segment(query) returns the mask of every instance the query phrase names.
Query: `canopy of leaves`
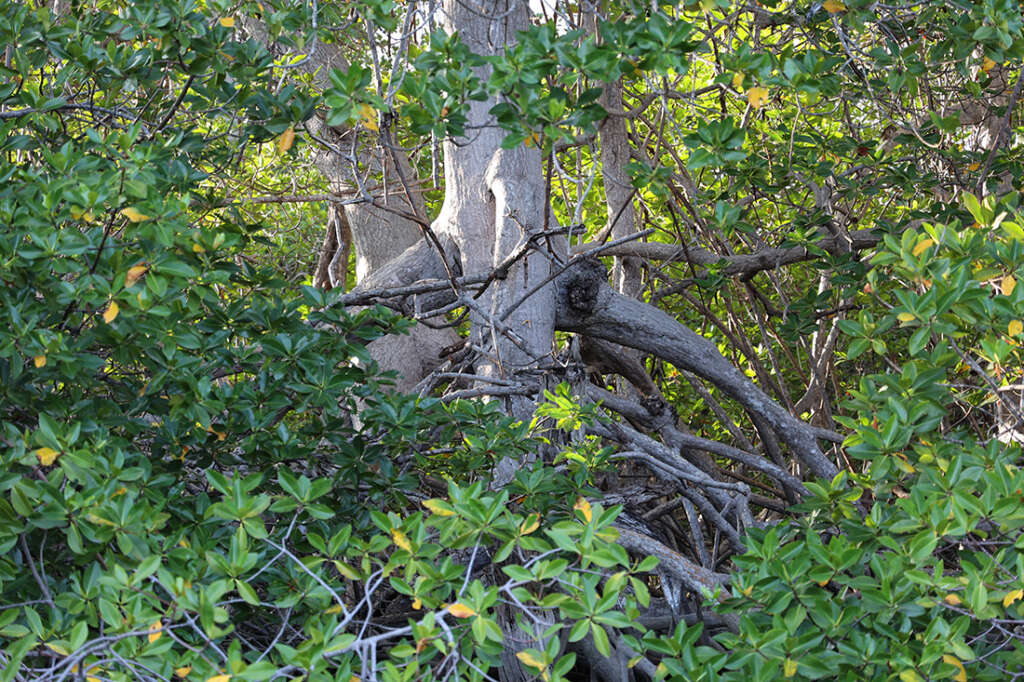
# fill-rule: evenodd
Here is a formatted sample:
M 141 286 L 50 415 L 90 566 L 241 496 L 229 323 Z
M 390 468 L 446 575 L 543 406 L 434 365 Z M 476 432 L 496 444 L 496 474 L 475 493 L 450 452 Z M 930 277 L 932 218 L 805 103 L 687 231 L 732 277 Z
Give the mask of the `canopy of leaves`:
M 545 680 L 574 679 L 606 657 L 649 679 L 1009 679 L 1024 667 L 1024 472 L 1021 467 L 1024 222 L 1016 188 L 1023 173 L 1016 117 L 1024 43 L 1017 3 L 729 3 L 605 3 L 603 19 L 586 26 L 576 6 L 547 2 L 530 30 L 498 57 L 475 56 L 458 36 L 439 31 L 412 0 L 312 4 L 95 1 L 66 7 L 0 2 L 0 666 L 0 680 L 484 679 L 497 674 L 513 622 L 520 665 Z M 317 224 L 314 202 L 254 201 L 256 195 L 284 196 L 296 178 L 312 177 L 310 116 L 356 131 L 353 146 L 390 130 L 411 149 L 421 176 L 436 175 L 435 141 L 467 135 L 465 107 L 490 98 L 507 147 L 536 146 L 549 158 L 552 224 L 577 227 L 574 247 L 591 240 L 606 221 L 595 134 L 608 114 L 629 120 L 630 170 L 641 221 L 674 254 L 646 267 L 647 298 L 720 343 L 726 355 L 788 407 L 826 429 L 843 428 L 842 473 L 832 481 L 808 481 L 801 504 L 788 509 L 781 480 L 712 451 L 714 472 L 741 480 L 758 516 L 662 500 L 676 488 L 637 501 L 615 496 L 617 477 L 635 475 L 599 437 L 620 419 L 564 386 L 548 394 L 533 423 L 515 422 L 487 403 L 396 395 L 365 349 L 367 342 L 408 325 L 384 309 L 346 310 L 335 293 L 297 285 L 294 269 L 274 258 L 290 233 L 270 220 Z M 753 450 L 756 433 L 718 392 L 652 358 L 647 364 L 667 400 L 695 434 Z M 352 65 L 331 72 L 323 93 L 295 73 L 319 43 L 344 45 Z M 486 471 L 501 457 L 549 453 L 500 491 L 489 488 Z M 687 544 L 634 544 L 621 506 Z M 624 110 L 608 112 L 597 100 L 609 82 L 622 82 Z M 260 19 L 273 45 L 240 31 L 243 17 Z M 685 618 L 683 594 L 706 619 Z M 746 532 L 733 546 L 730 523 Z M 398 67 L 382 74 L 382 53 Z

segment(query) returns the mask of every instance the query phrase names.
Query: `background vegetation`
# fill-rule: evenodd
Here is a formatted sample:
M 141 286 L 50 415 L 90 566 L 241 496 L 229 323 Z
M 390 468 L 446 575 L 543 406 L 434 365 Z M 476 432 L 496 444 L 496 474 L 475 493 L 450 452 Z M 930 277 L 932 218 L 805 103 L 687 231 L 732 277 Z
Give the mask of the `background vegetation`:
M 0 586 L 0 680 L 338 680 L 487 679 L 519 670 L 542 679 L 1013 679 L 1024 675 L 1024 478 L 1021 466 L 1024 223 L 1017 188 L 1023 171 L 1016 116 L 1023 46 L 1019 5 L 1001 0 L 973 3 L 622 3 L 546 5 L 482 81 L 471 68 L 486 61 L 431 23 L 431 3 L 372 0 L 324 4 L 96 0 L 61 4 L 0 2 Z M 431 217 L 441 209 L 440 140 L 466 138 L 466 104 L 493 96 L 507 147 L 543 150 L 552 225 L 569 233 L 570 247 L 599 242 L 609 217 L 597 128 L 607 112 L 597 97 L 613 81 L 623 87 L 633 200 L 647 253 L 639 296 L 691 326 L 787 410 L 817 427 L 841 473 L 827 481 L 782 458 L 726 392 L 654 357 L 642 358 L 676 431 L 703 440 L 681 451 L 704 466 L 703 478 L 675 479 L 638 444 L 671 442 L 651 415 L 615 413 L 613 370 L 577 353 L 543 392 L 533 420 L 511 417 L 496 403 L 460 398 L 466 386 L 443 376 L 421 395 L 396 393 L 365 344 L 411 325 L 383 307 L 353 308 L 343 291 L 310 286 L 329 203 L 367 201 L 324 180 L 314 162 L 326 143 L 306 122 L 319 118 L 372 147 L 388 129 L 411 156 Z M 352 64 L 332 72 L 326 90 L 300 67 L 318 43 L 339 45 Z M 526 462 L 506 486 L 491 486 L 491 469 L 505 456 Z M 402 83 L 389 90 L 380 65 L 401 60 Z M 264 35 L 242 30 L 245 17 L 263 22 Z M 727 491 L 735 506 L 720 506 L 709 490 Z

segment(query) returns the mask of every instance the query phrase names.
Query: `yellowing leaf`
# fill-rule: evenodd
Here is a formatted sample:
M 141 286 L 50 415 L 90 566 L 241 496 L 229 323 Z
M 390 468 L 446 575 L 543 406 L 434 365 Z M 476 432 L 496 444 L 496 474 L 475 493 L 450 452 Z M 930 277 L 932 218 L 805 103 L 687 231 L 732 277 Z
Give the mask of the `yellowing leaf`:
M 205 682 L 229 682 L 231 675 L 229 674 L 223 674 L 208 678 Z
M 207 250 L 200 244 L 196 243 L 192 245 L 192 251 L 196 253 L 203 253 Z
M 981 69 L 984 73 L 988 73 L 996 66 L 996 62 L 990 58 L 986 56 L 984 57 Z
M 48 447 L 36 449 L 35 454 L 39 460 L 39 461 L 42 466 L 51 466 L 53 463 L 60 453 L 58 451 Z
M 119 212 L 132 222 L 141 222 L 150 219 L 150 216 L 142 213 L 133 207 L 126 207 Z
M 960 671 L 952 678 L 958 682 L 967 682 L 966 671 L 960 660 L 953 656 L 948 654 L 942 656 L 944 662 L 953 665 Z
M 1016 285 L 1016 281 L 1012 274 L 1007 274 L 1001 281 L 1001 288 L 1002 294 L 1007 296 L 1011 295 Z
M 443 501 L 438 499 L 429 499 L 422 502 L 423 506 L 427 507 L 432 513 L 438 516 L 445 517 L 454 515 L 453 511 L 447 507 Z
M 137 265 L 130 268 L 129 269 L 126 275 L 125 283 L 125 287 L 131 287 L 147 272 L 148 268 L 144 265 Z
M 46 647 L 50 649 L 60 655 L 65 656 L 70 655 L 70 652 L 63 646 L 54 642 L 46 643 Z
M 44 367 L 47 363 L 47 357 L 44 353 L 43 355 L 38 355 L 34 356 L 33 361 L 35 367 L 40 368 Z
M 535 512 L 535 513 L 529 515 L 522 523 L 519 530 L 521 535 L 527 535 L 535 531 L 540 525 L 540 514 Z
M 220 25 L 229 28 L 234 27 L 236 21 L 231 17 L 221 17 L 219 20 Z
M 529 651 L 522 651 L 517 653 L 516 652 L 516 657 L 525 665 L 535 669 L 542 670 L 546 669 L 546 663 L 538 659 L 534 654 Z
M 174 669 L 174 674 L 179 678 L 184 678 L 188 676 L 192 669 L 191 666 L 185 666 Z
M 743 90 L 742 86 L 746 76 L 742 73 L 735 73 L 732 79 L 732 87 L 736 90 L 740 92 Z
M 921 682 L 922 678 L 912 669 L 908 669 L 903 671 L 899 675 L 899 679 L 903 682 Z
M 847 9 L 844 3 L 838 0 L 827 0 L 823 5 L 824 9 L 830 13 L 833 14 L 841 12 Z
M 957 605 L 961 604 L 961 600 L 958 595 L 951 593 L 944 596 L 944 601 L 948 604 L 953 605 Z
M 747 92 L 747 101 L 750 106 L 756 109 L 762 107 L 767 98 L 768 92 L 766 88 L 759 86 L 751 87 Z
M 923 240 L 916 245 L 912 252 L 915 257 L 919 255 L 929 247 L 935 244 L 935 240 L 929 238 Z
M 579 497 L 573 507 L 574 510 L 579 510 L 582 514 L 587 523 L 590 523 L 592 519 L 592 511 L 590 503 L 584 497 Z
M 972 162 L 974 163 L 969 164 L 967 168 L 970 171 L 977 171 L 980 167 L 980 163 L 976 162 Z
M 902 312 L 897 315 L 897 319 L 901 322 L 908 322 L 917 319 L 913 313 L 906 312 Z
M 421 599 L 417 597 L 412 603 L 412 608 L 415 610 L 420 610 L 422 607 L 422 603 Z
M 162 635 L 162 630 L 163 626 L 161 620 L 158 619 L 148 627 L 149 632 L 148 637 L 148 641 L 151 643 L 159 640 Z
M 1011 336 L 1016 336 L 1021 333 L 1024 329 L 1024 323 L 1019 320 L 1010 320 L 1010 324 L 1006 325 L 1006 332 Z
M 526 147 L 533 147 L 538 146 L 540 138 L 538 132 L 533 132 L 525 138 L 524 143 Z
M 402 531 L 398 529 L 392 529 L 391 533 L 394 543 L 400 548 L 407 551 L 411 551 L 412 549 L 410 541 Z
M 798 665 L 796 661 L 787 657 L 784 662 L 783 670 L 785 678 L 791 678 L 797 673 Z
M 376 117 L 376 113 L 372 106 L 366 103 L 362 103 L 357 106 L 357 112 L 360 118 L 362 125 L 373 132 L 378 132 L 379 130 Z
M 119 305 L 115 302 L 111 301 L 104 312 L 102 316 L 104 321 L 109 324 L 118 316 L 119 312 Z
M 277 145 L 278 151 L 283 154 L 291 148 L 293 144 L 295 136 L 295 132 L 293 127 L 290 127 L 282 133 L 278 140 Z
M 448 608 L 449 613 L 457 618 L 467 618 L 476 615 L 476 611 L 464 604 L 456 602 L 450 605 Z

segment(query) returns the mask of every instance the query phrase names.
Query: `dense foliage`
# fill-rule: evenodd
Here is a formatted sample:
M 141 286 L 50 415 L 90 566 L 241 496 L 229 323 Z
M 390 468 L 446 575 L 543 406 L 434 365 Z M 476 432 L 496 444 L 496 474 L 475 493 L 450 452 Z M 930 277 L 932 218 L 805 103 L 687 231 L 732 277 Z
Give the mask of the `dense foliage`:
M 1010 679 L 1024 672 L 1024 476 L 1021 466 L 1024 210 L 1013 188 L 1024 174 L 1013 119 L 1024 40 L 1016 3 L 923 3 L 892 11 L 863 1 L 735 6 L 728 2 L 611 4 L 598 32 L 543 20 L 500 57 L 484 59 L 441 30 L 414 32 L 407 68 L 388 95 L 365 54 L 331 73 L 322 93 L 296 71 L 311 44 L 389 36 L 402 6 L 378 0 L 317 7 L 100 0 L 64 7 L 0 1 L 0 462 L 0 680 L 486 679 L 512 660 L 544 680 L 580 679 L 602 658 L 629 662 L 601 676 L 682 679 Z M 344 308 L 339 293 L 296 284 L 291 225 L 320 220 L 314 202 L 246 202 L 254 193 L 288 194 L 289 183 L 314 172 L 302 124 L 319 110 L 328 124 L 379 134 L 386 117 L 403 143 L 427 150 L 413 161 L 425 177 L 431 173 L 430 140 L 467 135 L 465 107 L 494 96 L 507 147 L 538 147 L 563 164 L 552 172 L 552 213 L 559 224 L 596 223 L 604 208 L 592 188 L 598 167 L 587 145 L 603 117 L 602 82 L 629 84 L 633 184 L 656 243 L 723 244 L 726 252 L 805 246 L 809 255 L 761 290 L 728 259 L 648 268 L 649 296 L 729 349 L 724 353 L 805 417 L 844 431 L 837 478 L 805 482 L 806 496 L 784 512 L 785 493 L 756 469 L 738 475 L 767 496 L 736 548 L 709 523 L 710 576 L 732 569 L 728 588 L 682 591 L 662 563 L 706 548 L 629 543 L 638 515 L 616 488 L 632 471 L 602 435 L 616 422 L 576 384 L 552 382 L 532 422 L 511 419 L 493 403 L 396 394 L 365 346 L 410 325 L 383 308 Z M 659 361 L 648 361 L 666 399 L 696 433 L 740 444 L 747 438 L 735 406 Z M 498 459 L 539 453 L 506 487 L 492 489 L 488 473 Z M 994 123 L 958 103 L 998 89 Z M 242 11 L 263 20 L 275 48 L 238 31 Z M 837 215 L 864 237 L 838 249 Z M 680 594 L 697 603 L 704 621 L 682 617 Z M 829 340 L 810 352 L 800 343 L 823 329 Z M 486 63 L 496 72 L 484 83 L 471 68 Z M 820 401 L 789 399 L 791 390 L 826 396 Z M 660 121 L 644 111 L 660 99 Z

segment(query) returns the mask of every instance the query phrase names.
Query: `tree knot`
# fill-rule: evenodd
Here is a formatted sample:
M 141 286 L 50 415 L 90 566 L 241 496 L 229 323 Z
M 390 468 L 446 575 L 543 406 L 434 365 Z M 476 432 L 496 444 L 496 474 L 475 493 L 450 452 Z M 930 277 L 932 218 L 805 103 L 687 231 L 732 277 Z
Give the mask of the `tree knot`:
M 559 278 L 559 297 L 567 308 L 575 315 L 586 316 L 594 311 L 601 285 L 607 283 L 607 272 L 603 264 L 596 258 L 588 257 L 572 267 Z

